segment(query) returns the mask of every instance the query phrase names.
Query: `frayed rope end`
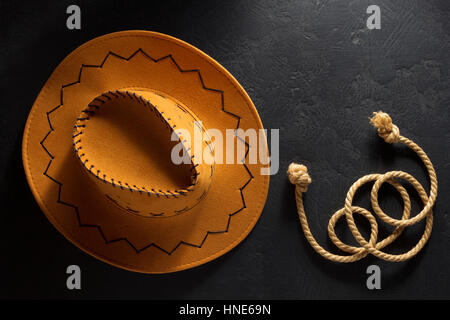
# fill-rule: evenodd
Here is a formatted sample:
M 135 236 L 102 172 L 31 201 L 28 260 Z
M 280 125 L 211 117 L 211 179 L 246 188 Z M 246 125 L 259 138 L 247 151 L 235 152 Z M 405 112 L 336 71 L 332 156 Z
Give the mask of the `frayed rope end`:
M 400 136 L 400 132 L 398 127 L 392 123 L 392 119 L 388 114 L 381 111 L 377 111 L 379 112 L 374 112 L 372 118 L 369 119 L 372 125 L 378 129 L 378 135 L 382 138 L 388 143 L 398 143 Z
M 312 181 L 307 171 L 307 167 L 303 165 L 295 163 L 291 163 L 288 168 L 287 172 L 288 176 L 290 182 L 298 187 L 301 192 L 306 192 L 308 187 L 308 186 Z

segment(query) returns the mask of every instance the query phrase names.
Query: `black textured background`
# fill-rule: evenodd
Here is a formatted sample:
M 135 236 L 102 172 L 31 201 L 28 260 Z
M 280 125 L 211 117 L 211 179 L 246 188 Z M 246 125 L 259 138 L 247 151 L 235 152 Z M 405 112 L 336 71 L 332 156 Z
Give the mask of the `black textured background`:
M 450 160 L 449 146 L 450 88 L 450 2 L 446 0 L 387 0 L 203 1 L 87 1 L 21 2 L 0 0 L 0 106 L 1 110 L 0 145 L 0 298 L 273 298 L 277 299 L 340 298 L 450 298 L 450 220 L 448 203 Z M 280 128 L 280 172 L 271 178 L 269 195 L 262 217 L 249 237 L 233 251 L 210 263 L 194 269 L 167 275 L 144 275 L 121 270 L 101 262 L 82 252 L 63 238 L 41 213 L 25 181 L 20 154 L 22 133 L 27 116 L 35 98 L 52 71 L 67 54 L 86 41 L 106 33 L 128 29 L 143 29 L 161 32 L 180 38 L 198 47 L 224 65 L 246 89 L 257 107 L 265 128 Z M 328 248 L 333 248 L 326 236 L 326 225 L 331 214 L 342 205 L 348 187 L 358 178 L 366 173 L 401 169 L 412 173 L 429 189 L 424 169 L 417 157 L 403 147 L 385 145 L 368 124 L 368 116 L 378 108 L 389 112 L 404 134 L 418 142 L 432 158 L 439 178 L 439 195 L 435 208 L 435 223 L 430 241 L 416 258 L 400 264 L 387 263 L 371 257 L 349 265 L 328 262 L 314 252 L 306 241 L 297 221 L 293 190 L 284 173 L 289 163 L 294 160 L 308 165 L 314 181 L 306 196 L 306 208 L 311 227 L 318 240 Z M 70 291 L 65 288 L 65 268 L 71 264 L 80 264 L 83 274 L 81 291 Z M 66 6 L 77 3 L 82 9 L 82 29 L 74 32 L 66 29 Z M 382 290 L 370 291 L 366 288 L 366 267 L 377 263 L 382 269 Z M 389 251 L 396 252 L 409 249 L 423 229 L 423 224 L 409 229 Z M 381 30 L 366 29 L 366 9 L 371 3 L 381 6 Z M 382 187 L 382 207 L 400 213 L 401 201 L 389 187 Z M 343 238 L 352 243 L 352 236 L 342 222 L 337 229 Z M 370 188 L 363 188 L 357 202 L 367 205 Z M 420 210 L 417 199 L 413 199 L 415 212 Z

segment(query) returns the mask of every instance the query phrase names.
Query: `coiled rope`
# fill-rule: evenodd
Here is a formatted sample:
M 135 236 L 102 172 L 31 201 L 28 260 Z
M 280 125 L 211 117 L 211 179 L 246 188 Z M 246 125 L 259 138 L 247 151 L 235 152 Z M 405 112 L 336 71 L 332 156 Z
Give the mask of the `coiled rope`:
M 306 238 L 315 251 L 327 259 L 337 262 L 355 262 L 370 254 L 382 259 L 393 262 L 399 262 L 407 260 L 416 255 L 425 245 L 431 234 L 433 222 L 432 208 L 437 196 L 437 177 L 433 166 L 428 156 L 416 143 L 401 135 L 397 126 L 393 124 L 390 116 L 382 111 L 374 113 L 370 121 L 378 130 L 378 135 L 388 143 L 402 143 L 414 151 L 423 162 L 428 172 L 430 183 L 430 192 L 429 197 L 421 184 L 411 175 L 402 171 L 390 171 L 383 174 L 371 174 L 363 176 L 352 185 L 347 193 L 344 207 L 334 213 L 328 224 L 328 234 L 332 242 L 340 249 L 350 255 L 339 255 L 333 254 L 323 248 L 316 240 L 310 230 L 304 208 L 302 194 L 307 191 L 308 185 L 312 182 L 305 165 L 291 163 L 287 171 L 290 182 L 295 185 L 295 194 L 299 219 Z M 380 251 L 399 237 L 405 227 L 413 225 L 426 218 L 424 234 L 415 246 L 407 252 L 402 254 L 391 254 Z M 371 204 L 373 210 L 381 220 L 390 225 L 395 226 L 393 233 L 381 241 L 377 242 L 378 232 L 378 226 L 375 216 L 369 211 L 361 207 L 351 204 L 357 189 L 369 182 L 374 182 L 371 192 Z M 395 219 L 383 212 L 378 203 L 378 192 L 381 186 L 385 182 L 393 186 L 400 194 L 403 200 L 404 206 L 403 214 L 401 219 Z M 345 244 L 335 235 L 335 224 L 344 215 L 349 228 L 354 237 L 361 247 L 352 246 Z M 423 203 L 424 207 L 416 216 L 410 218 L 411 202 L 406 189 L 395 179 L 402 179 L 407 181 L 414 187 Z M 353 215 L 355 213 L 362 215 L 369 221 L 371 228 L 370 238 L 368 241 L 362 236 L 355 223 Z

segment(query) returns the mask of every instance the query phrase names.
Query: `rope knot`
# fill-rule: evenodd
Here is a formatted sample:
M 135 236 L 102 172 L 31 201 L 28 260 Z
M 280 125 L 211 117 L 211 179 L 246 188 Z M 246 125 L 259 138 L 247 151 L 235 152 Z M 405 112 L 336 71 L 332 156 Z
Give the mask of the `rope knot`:
M 310 184 L 312 180 L 311 179 L 307 171 L 307 167 L 303 165 L 295 163 L 291 163 L 288 168 L 287 172 L 288 176 L 290 182 L 298 187 L 301 192 L 306 192 L 309 184 Z
M 370 120 L 373 126 L 378 129 L 378 135 L 382 138 L 388 143 L 395 143 L 399 142 L 400 134 L 399 128 L 393 124 L 390 116 L 386 113 L 380 111 L 375 113 L 374 111 L 373 116 Z

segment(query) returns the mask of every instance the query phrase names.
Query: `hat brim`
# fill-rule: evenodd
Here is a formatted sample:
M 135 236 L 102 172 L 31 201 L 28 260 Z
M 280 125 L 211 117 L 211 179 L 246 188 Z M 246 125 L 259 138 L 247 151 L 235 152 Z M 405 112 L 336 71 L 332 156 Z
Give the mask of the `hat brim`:
M 48 219 L 67 239 L 86 252 L 101 260 L 118 267 L 133 271 L 147 273 L 167 273 L 195 267 L 219 257 L 230 250 L 243 240 L 254 227 L 264 207 L 269 183 L 269 176 L 260 174 L 262 168 L 268 167 L 268 161 L 259 161 L 255 164 L 240 162 L 233 164 L 217 164 L 214 175 L 214 181 L 205 199 L 189 211 L 174 217 L 149 219 L 124 212 L 105 198 L 100 196 L 93 183 L 82 172 L 72 149 L 72 127 L 81 111 L 94 98 L 105 91 L 126 88 L 150 88 L 170 95 L 182 101 L 201 119 L 206 128 L 215 128 L 224 132 L 228 129 L 263 129 L 262 123 L 250 98 L 234 77 L 217 62 L 201 51 L 182 41 L 166 35 L 147 31 L 124 31 L 106 35 L 87 42 L 68 55 L 55 70 L 39 94 L 30 112 L 25 129 L 22 148 L 23 162 L 28 182 L 36 200 Z M 248 151 L 252 146 L 237 136 L 236 144 L 243 143 Z M 256 147 L 267 149 L 265 140 Z

